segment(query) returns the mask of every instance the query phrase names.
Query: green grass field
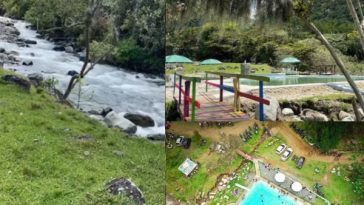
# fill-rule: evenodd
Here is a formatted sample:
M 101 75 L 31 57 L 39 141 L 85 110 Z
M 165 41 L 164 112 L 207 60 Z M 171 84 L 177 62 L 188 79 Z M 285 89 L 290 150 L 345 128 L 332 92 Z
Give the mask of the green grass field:
M 62 205 L 66 204 L 73 205 L 83 204 L 87 205 L 116 204 L 134 204 L 131 200 L 123 196 L 113 196 L 105 192 L 105 184 L 114 178 L 126 177 L 136 183 L 145 195 L 147 204 L 163 204 L 165 200 L 165 159 L 164 144 L 154 144 L 144 139 L 132 139 L 119 131 L 106 128 L 96 121 L 75 110 L 55 102 L 55 99 L 44 91 L 32 88 L 30 93 L 21 90 L 15 85 L 5 84 L 0 81 L 0 182 L 0 204 L 23 205 L 36 205 L 43 204 Z M 92 136 L 95 140 L 87 141 L 78 141 L 75 137 L 88 134 Z M 113 153 L 115 150 L 123 152 L 123 156 L 119 156 Z M 6 73 L 0 69 L 0 77 Z
M 205 65 L 187 64 L 183 64 L 184 69 L 183 73 L 186 74 L 191 74 L 200 72 L 211 71 L 220 71 L 233 73 L 240 72 L 240 63 L 223 63 L 225 64 L 217 65 Z M 255 70 L 255 74 L 268 74 L 272 72 L 273 68 L 270 66 L 266 64 L 251 64 L 251 70 Z M 171 74 L 175 71 L 170 70 L 166 70 L 166 74 Z
M 188 149 L 184 149 L 176 146 L 172 149 L 167 150 L 167 192 L 169 193 L 178 200 L 194 203 L 194 199 L 198 198 L 199 193 L 207 193 L 214 185 L 219 175 L 225 173 L 230 173 L 237 169 L 242 162 L 242 158 L 237 155 L 233 150 L 224 154 L 219 154 L 215 152 L 210 152 L 209 147 L 213 142 L 206 137 L 207 143 L 201 147 L 199 144 L 201 137 L 196 135 L 192 137 L 192 146 Z M 183 175 L 178 169 L 178 168 L 187 157 L 199 163 L 199 168 L 197 173 L 188 178 Z

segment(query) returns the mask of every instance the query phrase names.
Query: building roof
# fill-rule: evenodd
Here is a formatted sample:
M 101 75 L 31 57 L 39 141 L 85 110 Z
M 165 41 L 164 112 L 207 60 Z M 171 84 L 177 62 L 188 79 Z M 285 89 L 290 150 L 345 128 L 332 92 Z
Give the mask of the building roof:
M 197 168 L 198 164 L 194 162 L 190 159 L 188 158 L 179 166 L 178 170 L 182 172 L 185 176 L 189 176 L 192 172 L 193 170 Z

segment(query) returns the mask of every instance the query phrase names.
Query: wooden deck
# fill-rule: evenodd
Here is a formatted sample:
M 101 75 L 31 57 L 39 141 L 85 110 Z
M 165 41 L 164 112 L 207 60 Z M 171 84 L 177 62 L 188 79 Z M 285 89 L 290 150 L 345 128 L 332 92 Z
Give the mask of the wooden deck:
M 235 113 L 234 110 L 233 105 L 225 103 L 226 102 L 219 102 L 218 99 L 213 99 L 210 97 L 204 92 L 199 92 L 197 96 L 198 96 L 199 100 L 201 100 L 201 107 L 200 109 L 196 109 L 196 122 L 209 121 L 232 122 L 242 121 L 249 120 L 249 115 L 245 113 Z M 180 107 L 180 112 L 181 110 L 183 114 L 183 101 Z M 188 117 L 184 119 L 188 121 L 190 121 L 191 120 L 191 116 Z M 190 109 L 190 114 L 191 112 L 191 107 Z

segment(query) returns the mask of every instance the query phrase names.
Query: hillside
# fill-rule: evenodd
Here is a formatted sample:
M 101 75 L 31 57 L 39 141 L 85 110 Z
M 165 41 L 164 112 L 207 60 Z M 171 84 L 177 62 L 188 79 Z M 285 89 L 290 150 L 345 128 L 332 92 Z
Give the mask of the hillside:
M 42 88 L 31 88 L 30 92 L 26 92 L 17 86 L 0 80 L 0 138 L 1 142 L 0 153 L 0 176 L 1 185 L 0 190 L 0 204 L 26 204 L 30 205 L 41 204 L 104 204 L 134 204 L 134 202 L 124 195 L 112 195 L 106 192 L 106 184 L 112 180 L 124 177 L 129 179 L 136 184 L 144 195 L 147 204 L 162 204 L 164 200 L 165 159 L 164 148 L 161 144 L 155 144 L 143 139 L 130 138 L 116 130 L 106 128 L 96 121 L 90 119 L 85 115 L 73 109 L 59 103 Z M 0 78 L 10 72 L 0 69 Z
M 194 60 L 199 61 L 211 58 L 215 58 L 225 62 L 240 63 L 246 61 L 257 64 L 267 64 L 278 68 L 280 60 L 287 56 L 294 56 L 303 61 L 299 67 L 300 71 L 315 71 L 322 65 L 334 65 L 335 63 L 330 54 L 326 49 L 293 13 L 291 6 L 285 1 L 276 1 L 244 0 L 242 4 L 237 5 L 237 1 L 208 1 L 204 0 L 196 2 L 187 0 L 179 3 L 167 1 L 167 38 L 166 51 L 168 55 L 175 53 L 187 56 Z M 346 0 L 333 1 L 316 0 L 310 13 L 310 17 L 333 45 L 352 74 L 363 74 L 364 56 L 354 24 L 346 5 Z

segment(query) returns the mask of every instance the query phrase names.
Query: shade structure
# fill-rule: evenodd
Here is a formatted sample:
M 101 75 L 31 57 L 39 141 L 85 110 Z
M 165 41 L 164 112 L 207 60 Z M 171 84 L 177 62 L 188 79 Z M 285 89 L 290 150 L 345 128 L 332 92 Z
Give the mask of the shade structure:
M 207 59 L 203 61 L 199 64 L 202 65 L 215 65 L 222 64 L 222 62 L 218 60 L 214 59 Z
M 301 183 L 297 182 L 294 182 L 291 186 L 291 187 L 293 191 L 298 192 L 302 190 L 302 186 Z
M 166 56 L 165 61 L 167 63 L 193 63 L 193 61 L 188 58 L 184 56 L 178 55 L 168 55 L 170 56 Z
M 296 64 L 302 62 L 300 60 L 294 57 L 287 57 L 283 59 L 280 61 L 280 62 L 284 64 Z
M 283 173 L 279 172 L 275 175 L 275 180 L 280 183 L 284 182 L 285 180 L 285 175 Z

